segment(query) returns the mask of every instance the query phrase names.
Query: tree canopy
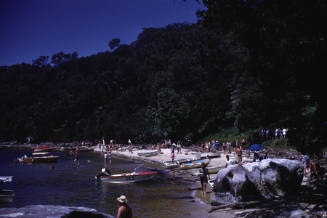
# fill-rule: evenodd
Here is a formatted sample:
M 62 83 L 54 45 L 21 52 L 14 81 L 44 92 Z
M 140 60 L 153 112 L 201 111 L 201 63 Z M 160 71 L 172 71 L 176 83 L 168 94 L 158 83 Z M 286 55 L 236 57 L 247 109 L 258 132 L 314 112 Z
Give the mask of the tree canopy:
M 171 24 L 163 28 L 145 28 L 135 41 L 129 45 L 120 44 L 118 37 L 109 42 L 110 51 L 100 53 L 87 57 L 78 58 L 77 53 L 67 54 L 59 52 L 50 57 L 42 56 L 32 63 L 0 67 L 0 93 L 1 99 L 0 140 L 18 139 L 23 140 L 30 135 L 36 140 L 93 140 L 105 137 L 114 138 L 123 142 L 130 138 L 137 142 L 148 142 L 163 139 L 165 131 L 171 139 L 191 138 L 195 141 L 226 128 L 234 127 L 242 131 L 264 127 L 287 127 L 291 129 L 290 142 L 303 151 L 320 151 L 326 144 L 326 127 L 327 123 L 324 100 L 325 87 L 321 75 L 327 69 L 324 60 L 326 53 L 326 36 L 325 25 L 327 13 L 324 1 L 284 1 L 203 0 L 206 10 L 196 12 L 199 20 L 196 24 Z

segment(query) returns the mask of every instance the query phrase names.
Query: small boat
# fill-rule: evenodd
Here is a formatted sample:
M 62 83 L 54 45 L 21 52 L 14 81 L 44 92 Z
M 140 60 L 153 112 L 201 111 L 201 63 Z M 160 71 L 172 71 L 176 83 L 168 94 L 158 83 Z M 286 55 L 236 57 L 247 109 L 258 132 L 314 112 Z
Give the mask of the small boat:
M 100 176 L 96 176 L 97 179 L 101 179 L 101 181 L 111 183 L 129 183 L 142 182 L 154 179 L 157 175 L 158 174 L 157 172 L 149 171 L 147 172 L 136 172 L 119 174 L 105 175 Z
M 160 154 L 160 151 L 156 150 L 158 151 L 145 152 L 139 153 L 137 153 L 137 155 L 147 157 L 154 156 Z
M 181 165 L 177 162 L 179 161 L 174 160 L 176 161 L 163 161 L 163 164 L 165 168 L 169 169 L 173 168 L 177 168 Z
M 0 182 L 5 182 L 3 183 L 7 182 L 11 182 L 13 177 L 14 176 L 0 176 Z
M 208 153 L 201 153 L 196 155 L 199 159 L 203 159 L 207 158 L 211 159 L 212 158 L 218 158 L 222 156 L 218 153 L 210 152 L 206 152 Z
M 51 146 L 43 145 L 42 146 L 34 148 L 34 152 L 48 152 L 53 150 L 53 148 Z
M 183 163 L 180 165 L 180 169 L 189 169 L 198 168 L 202 166 L 202 163 L 204 163 L 206 167 L 209 164 L 210 160 L 208 159 L 199 159 L 201 160 L 196 160 L 188 162 Z
M 48 152 L 36 152 L 32 153 L 32 155 L 45 155 L 50 153 Z
M 31 157 L 29 157 L 25 155 L 23 157 L 17 158 L 18 161 L 22 163 L 53 163 L 57 162 L 57 161 L 59 157 L 59 156 L 50 155 L 50 156 Z
M 14 191 L 12 190 L 4 189 L 0 189 L 0 203 L 10 203 L 12 202 L 15 195 Z M 12 182 L 12 180 L 13 176 L 0 176 L 0 182 L 4 182 L 4 183 L 8 182 Z

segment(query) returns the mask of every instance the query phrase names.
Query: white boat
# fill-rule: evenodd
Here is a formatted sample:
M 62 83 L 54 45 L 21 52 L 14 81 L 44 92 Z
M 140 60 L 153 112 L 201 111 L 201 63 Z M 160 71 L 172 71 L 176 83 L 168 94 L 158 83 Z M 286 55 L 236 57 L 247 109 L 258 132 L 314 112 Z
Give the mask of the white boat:
M 5 182 L 3 183 L 7 182 L 11 182 L 13 177 L 14 176 L 0 176 L 0 182 Z
M 14 191 L 12 190 L 4 189 L 0 189 L 0 203 L 10 203 L 12 202 L 15 195 Z M 13 176 L 0 176 L 0 182 L 4 182 L 4 183 L 8 182 L 12 182 L 12 180 Z
M 117 174 L 111 174 L 110 171 L 104 168 L 102 169 L 102 173 L 95 177 L 97 179 L 101 179 L 101 181 L 111 183 L 130 183 L 141 182 L 150 180 L 154 179 L 157 175 L 158 173 L 154 171 L 136 172 Z

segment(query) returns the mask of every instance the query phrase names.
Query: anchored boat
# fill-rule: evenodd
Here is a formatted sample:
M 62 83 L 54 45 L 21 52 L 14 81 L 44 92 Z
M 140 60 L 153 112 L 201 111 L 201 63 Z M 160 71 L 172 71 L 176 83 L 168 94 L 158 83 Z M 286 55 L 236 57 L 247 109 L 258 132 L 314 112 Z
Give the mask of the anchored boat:
M 23 163 L 53 163 L 57 162 L 57 161 L 59 157 L 59 156 L 50 155 L 48 156 L 37 156 L 29 157 L 25 155 L 23 157 L 17 158 L 18 162 Z
M 14 191 L 12 190 L 4 189 L 0 189 L 0 203 L 10 203 L 12 202 L 15 195 Z M 13 177 L 14 176 L 0 176 L 0 182 L 5 182 L 3 183 L 10 182 L 11 182 Z
M 101 179 L 101 181 L 111 183 L 131 183 L 148 181 L 154 179 L 157 175 L 158 173 L 154 171 L 139 172 L 135 172 L 118 174 L 109 174 L 107 170 L 106 172 L 106 169 L 103 169 L 101 174 L 97 176 L 96 175 L 96 179 Z
M 46 145 L 42 145 L 42 146 L 34 148 L 34 152 L 46 152 L 53 151 L 53 148 L 50 146 Z

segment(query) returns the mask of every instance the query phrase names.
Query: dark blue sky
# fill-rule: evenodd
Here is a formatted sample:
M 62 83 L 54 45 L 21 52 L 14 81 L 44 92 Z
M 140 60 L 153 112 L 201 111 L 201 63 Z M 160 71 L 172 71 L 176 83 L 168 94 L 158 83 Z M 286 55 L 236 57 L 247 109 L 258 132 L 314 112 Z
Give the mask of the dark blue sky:
M 113 38 L 121 38 L 121 43 L 128 44 L 137 39 L 137 35 L 146 27 L 163 27 L 171 23 L 182 22 L 194 23 L 197 19 L 195 13 L 201 6 L 193 0 L 188 0 L 185 2 L 181 0 L 1 0 L 0 9 L 0 66 L 5 65 L 9 65 L 23 62 L 29 63 L 40 56 L 50 56 L 60 51 L 67 53 L 77 51 L 80 56 L 86 56 L 103 51 L 108 50 L 108 42 Z

